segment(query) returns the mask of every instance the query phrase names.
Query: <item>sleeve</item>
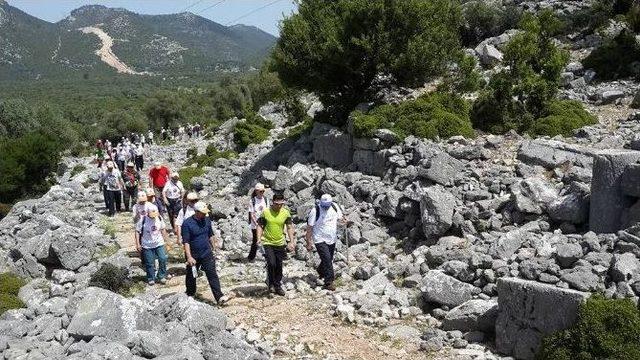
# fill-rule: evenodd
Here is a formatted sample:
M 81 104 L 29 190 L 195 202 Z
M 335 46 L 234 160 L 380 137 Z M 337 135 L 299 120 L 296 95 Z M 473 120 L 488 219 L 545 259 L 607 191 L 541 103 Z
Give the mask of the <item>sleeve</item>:
M 182 242 L 185 243 L 190 243 L 191 238 L 188 226 L 185 226 L 181 228 L 181 232 Z
M 160 217 L 158 223 L 157 222 L 158 229 L 163 230 L 161 229 L 166 229 L 166 224 L 163 218 Z
M 254 202 L 252 198 L 249 200 L 248 211 L 250 213 L 254 213 L 255 211 Z
M 135 227 L 137 232 L 140 233 L 142 232 L 143 219 L 141 217 L 137 222 Z
M 315 207 L 311 209 L 308 215 L 307 224 L 309 226 L 313 226 L 315 225 L 316 217 L 316 209 Z
M 165 195 L 166 195 L 167 189 L 168 191 L 168 187 L 170 183 L 171 182 L 167 182 L 163 188 L 162 190 L 162 194 Z
M 178 226 L 182 226 L 184 219 L 184 213 L 185 213 L 184 209 L 180 209 L 176 218 L 174 222 L 175 225 Z

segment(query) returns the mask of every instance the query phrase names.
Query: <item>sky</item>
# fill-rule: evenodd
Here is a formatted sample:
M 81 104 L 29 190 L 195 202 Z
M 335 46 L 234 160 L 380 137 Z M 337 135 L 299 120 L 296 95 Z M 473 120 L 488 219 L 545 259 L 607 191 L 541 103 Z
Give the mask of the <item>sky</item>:
M 283 14 L 289 14 L 297 8 L 293 0 L 6 0 L 9 4 L 29 14 L 50 22 L 56 22 L 68 16 L 71 11 L 84 5 L 104 5 L 110 7 L 121 7 L 137 13 L 148 14 L 163 14 L 178 13 L 184 11 L 189 11 L 224 25 L 242 24 L 255 26 L 274 35 L 278 35 L 278 23 L 283 18 Z

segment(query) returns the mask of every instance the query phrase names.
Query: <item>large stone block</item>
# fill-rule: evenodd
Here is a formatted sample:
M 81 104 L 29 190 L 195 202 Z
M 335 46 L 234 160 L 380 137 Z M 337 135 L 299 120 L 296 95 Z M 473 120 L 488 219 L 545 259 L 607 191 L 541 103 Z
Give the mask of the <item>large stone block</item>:
M 342 168 L 351 164 L 353 159 L 353 144 L 352 137 L 336 128 L 323 124 L 316 123 L 312 131 L 311 135 L 313 142 L 313 154 L 316 161 L 337 168 Z
M 542 283 L 514 278 L 500 278 L 497 283 L 498 301 L 498 315 L 496 323 L 496 348 L 499 352 L 513 356 L 518 359 L 533 359 L 545 335 L 568 328 L 575 323 L 579 306 L 589 297 L 588 293 L 565 289 Z
M 473 295 L 477 294 L 480 290 L 471 285 L 460 281 L 437 270 L 429 270 L 422 280 L 421 289 L 423 297 L 427 302 L 454 307 L 462 304 L 467 301 L 472 299 Z
M 626 195 L 637 197 L 640 197 L 640 164 L 632 164 L 627 166 L 622 176 L 621 184 L 623 193 Z
M 529 165 L 539 165 L 549 169 L 555 168 L 563 164 L 568 163 L 587 168 L 591 168 L 593 161 L 594 150 L 580 146 L 552 140 L 537 139 L 535 140 L 527 140 L 523 142 L 518 151 L 517 159 Z
M 610 149 L 600 152 L 595 158 L 593 168 L 593 175 L 591 185 L 591 196 L 589 226 L 591 231 L 598 233 L 612 233 L 621 229 L 625 223 L 625 211 L 629 209 L 634 203 L 634 199 L 624 194 L 622 186 L 622 181 L 623 175 L 627 166 L 637 163 L 640 159 L 640 151 Z
M 353 153 L 353 163 L 355 166 L 356 170 L 369 175 L 373 175 L 382 177 L 384 175 L 386 168 L 386 159 L 385 152 L 381 151 L 357 150 Z

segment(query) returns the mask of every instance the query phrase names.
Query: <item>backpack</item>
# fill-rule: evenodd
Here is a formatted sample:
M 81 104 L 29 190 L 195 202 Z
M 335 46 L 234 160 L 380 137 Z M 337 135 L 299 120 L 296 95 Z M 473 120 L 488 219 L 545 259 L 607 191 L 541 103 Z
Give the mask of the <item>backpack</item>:
M 252 193 L 251 198 L 252 207 L 255 208 L 256 200 L 256 194 L 255 189 Z M 269 200 L 265 197 L 264 196 L 265 206 L 267 208 L 269 208 L 270 204 L 269 205 Z M 250 211 L 248 214 L 248 223 L 251 224 L 252 220 Z
M 126 187 L 130 188 L 137 187 L 138 185 L 138 179 L 139 177 L 137 173 L 135 173 L 125 172 L 123 176 L 124 182 Z
M 315 206 L 316 213 L 315 211 L 315 221 L 317 222 L 320 216 L 320 206 L 321 205 L 317 204 Z M 331 206 L 336 212 L 338 211 L 339 207 L 336 203 L 332 203 Z

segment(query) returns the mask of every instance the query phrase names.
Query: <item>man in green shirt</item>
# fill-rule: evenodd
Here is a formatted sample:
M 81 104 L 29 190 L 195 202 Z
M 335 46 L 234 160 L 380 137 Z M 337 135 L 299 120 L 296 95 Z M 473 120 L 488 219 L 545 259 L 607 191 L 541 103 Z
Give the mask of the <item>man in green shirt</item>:
M 264 248 L 264 255 L 267 266 L 268 280 L 269 290 L 274 292 L 279 295 L 284 296 L 285 292 L 282 287 L 283 263 L 287 249 L 292 252 L 295 248 L 296 240 L 290 211 L 284 207 L 285 201 L 283 194 L 275 194 L 273 198 L 271 207 L 263 212 L 261 216 L 258 220 L 257 234 L 258 244 L 262 243 Z M 289 240 L 289 244 L 287 248 L 286 245 L 285 227 Z

